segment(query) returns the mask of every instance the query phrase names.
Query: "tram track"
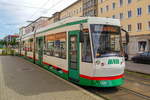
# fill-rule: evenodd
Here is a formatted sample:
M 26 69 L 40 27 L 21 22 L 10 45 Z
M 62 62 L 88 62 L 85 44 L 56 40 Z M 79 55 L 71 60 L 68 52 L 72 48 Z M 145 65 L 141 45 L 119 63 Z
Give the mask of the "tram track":
M 150 84 L 145 82 L 138 81 L 134 81 L 136 80 L 126 78 L 125 80 L 133 82 L 138 82 L 138 83 L 143 85 L 150 86 Z
M 150 76 L 146 74 L 145 76 L 145 74 L 137 73 L 138 72 L 125 71 L 125 80 L 136 82 L 142 84 L 149 86 L 150 86 Z
M 146 100 L 150 100 L 150 96 L 144 95 L 143 94 L 132 90 L 127 88 L 122 87 L 118 87 L 121 88 L 131 93 L 143 98 Z
M 114 88 L 116 87 L 112 88 L 100 88 L 98 89 L 91 87 L 87 89 L 87 86 L 85 89 L 85 87 L 83 88 L 90 92 L 97 95 L 98 96 L 104 98 L 106 100 L 150 100 L 150 97 L 146 95 L 144 95 L 141 93 L 136 92 L 127 88 L 121 87 Z

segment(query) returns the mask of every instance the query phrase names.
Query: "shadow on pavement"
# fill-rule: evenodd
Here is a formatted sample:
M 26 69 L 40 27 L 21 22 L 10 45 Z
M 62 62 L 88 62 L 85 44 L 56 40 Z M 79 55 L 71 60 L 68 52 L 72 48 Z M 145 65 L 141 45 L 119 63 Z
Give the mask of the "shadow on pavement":
M 100 87 L 88 87 L 82 86 L 82 88 L 84 88 L 90 91 L 96 91 L 103 94 L 108 94 L 117 93 L 119 90 L 119 88 L 115 87 L 110 87 L 106 88 Z

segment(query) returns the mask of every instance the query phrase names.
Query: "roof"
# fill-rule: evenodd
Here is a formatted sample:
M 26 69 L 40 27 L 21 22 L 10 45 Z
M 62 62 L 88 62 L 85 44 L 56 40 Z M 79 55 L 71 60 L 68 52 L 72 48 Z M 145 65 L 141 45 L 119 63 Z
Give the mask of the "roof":
M 19 37 L 19 35 L 9 35 L 12 37 Z
M 81 1 L 82 0 L 78 0 L 76 1 L 67 7 L 60 11 L 61 12 L 62 12 L 72 6 Z
M 49 17 L 46 17 L 42 16 L 38 18 L 26 26 L 25 27 L 25 28 L 29 26 L 37 21 L 42 18 L 46 18 L 49 19 Z

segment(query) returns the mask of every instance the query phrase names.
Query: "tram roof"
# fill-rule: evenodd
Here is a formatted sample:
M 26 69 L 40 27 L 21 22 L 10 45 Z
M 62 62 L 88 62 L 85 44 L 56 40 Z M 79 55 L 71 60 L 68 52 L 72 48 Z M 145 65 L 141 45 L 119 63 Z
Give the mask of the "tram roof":
M 71 18 L 67 18 L 60 21 L 54 23 L 42 28 L 37 30 L 36 33 L 42 33 L 52 29 L 55 29 L 62 26 L 69 26 L 77 24 L 85 23 L 92 24 L 102 24 L 109 25 L 120 26 L 120 20 L 119 19 L 115 19 L 102 17 L 69 17 Z M 27 36 L 34 34 L 33 31 L 32 33 L 24 34 Z

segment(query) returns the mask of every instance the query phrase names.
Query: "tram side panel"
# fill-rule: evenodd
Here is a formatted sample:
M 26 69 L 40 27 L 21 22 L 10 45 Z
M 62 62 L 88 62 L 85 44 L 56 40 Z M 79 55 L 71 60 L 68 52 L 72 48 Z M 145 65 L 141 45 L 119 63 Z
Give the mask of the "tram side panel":
M 28 51 L 27 53 L 27 57 L 31 59 L 33 59 L 33 52 L 32 51 Z

